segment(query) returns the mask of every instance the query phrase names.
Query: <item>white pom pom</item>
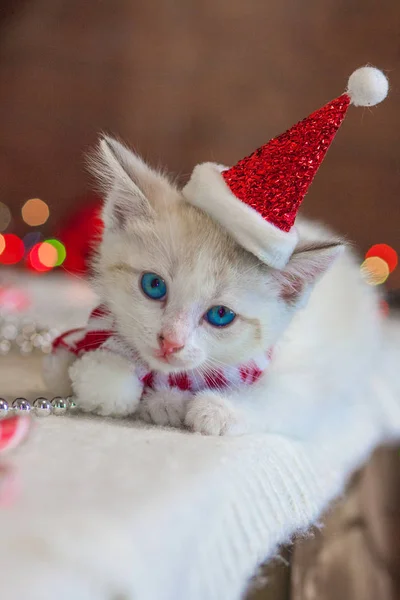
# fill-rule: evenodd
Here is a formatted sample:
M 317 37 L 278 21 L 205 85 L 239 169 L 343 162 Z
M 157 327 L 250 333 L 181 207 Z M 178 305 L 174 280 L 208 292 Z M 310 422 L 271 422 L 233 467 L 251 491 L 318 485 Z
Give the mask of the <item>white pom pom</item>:
M 386 98 L 389 85 L 386 77 L 379 69 L 369 66 L 365 66 L 353 72 L 348 81 L 347 94 L 350 96 L 351 102 L 354 106 L 372 106 L 378 104 Z

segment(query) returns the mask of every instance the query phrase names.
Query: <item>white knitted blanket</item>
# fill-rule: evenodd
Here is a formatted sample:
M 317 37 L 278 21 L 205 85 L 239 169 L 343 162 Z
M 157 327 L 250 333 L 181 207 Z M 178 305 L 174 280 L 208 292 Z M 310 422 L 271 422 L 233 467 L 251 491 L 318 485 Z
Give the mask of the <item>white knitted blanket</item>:
M 10 460 L 16 465 L 22 485 L 21 493 L 12 508 L 0 510 L 0 599 L 10 600 L 239 600 L 258 565 L 276 552 L 279 545 L 315 523 L 332 498 L 340 493 L 350 472 L 364 461 L 377 443 L 400 436 L 400 403 L 391 389 L 386 386 L 387 378 L 399 365 L 387 360 L 387 374 L 366 389 L 349 406 L 349 412 L 325 431 L 316 432 L 307 443 L 269 434 L 226 438 L 207 437 L 178 431 L 147 427 L 129 420 L 120 421 L 83 417 L 51 417 L 39 420 L 31 438 Z M 22 361 L 1 357 L 0 378 L 2 393 L 30 396 L 40 391 L 39 367 L 35 360 Z
M 325 437 L 318 437 L 306 443 L 271 435 L 255 435 L 232 438 L 212 438 L 183 432 L 146 427 L 131 421 L 116 421 L 83 417 L 50 417 L 39 421 L 32 437 L 14 458 L 24 488 L 13 508 L 0 511 L 0 597 L 9 600 L 178 600 L 239 600 L 258 564 L 274 554 L 278 545 L 316 521 L 328 502 L 340 492 L 348 474 L 363 460 L 377 443 L 400 432 L 400 408 L 386 395 L 379 404 L 372 394 Z M 1 359 L 0 376 L 2 383 L 11 394 L 18 373 L 18 390 L 39 389 L 36 363 L 23 362 L 23 370 L 13 361 Z

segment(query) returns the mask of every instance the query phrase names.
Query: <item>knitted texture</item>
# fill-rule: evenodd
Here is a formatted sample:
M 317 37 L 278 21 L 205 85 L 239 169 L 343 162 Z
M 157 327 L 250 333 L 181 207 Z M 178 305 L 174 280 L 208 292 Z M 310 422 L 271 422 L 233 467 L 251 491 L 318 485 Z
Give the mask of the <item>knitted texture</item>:
M 375 381 L 365 378 L 352 398 L 347 411 L 303 441 L 270 434 L 251 435 L 232 438 L 205 437 L 185 432 L 146 427 L 131 420 L 50 417 L 37 423 L 36 434 L 15 454 L 14 463 L 23 484 L 23 492 L 13 507 L 0 512 L 0 532 L 1 596 L 10 600 L 108 600 L 112 597 L 123 597 L 127 600 L 214 600 L 242 598 L 249 579 L 260 563 L 274 555 L 278 546 L 315 523 L 332 498 L 341 492 L 350 473 L 365 460 L 379 442 L 400 437 L 400 382 L 398 377 L 400 326 L 394 327 L 387 321 L 389 347 L 382 349 L 382 369 Z M 39 391 L 38 366 L 29 360 L 21 365 L 7 358 L 0 365 L 0 377 L 5 390 L 11 394 L 23 389 Z

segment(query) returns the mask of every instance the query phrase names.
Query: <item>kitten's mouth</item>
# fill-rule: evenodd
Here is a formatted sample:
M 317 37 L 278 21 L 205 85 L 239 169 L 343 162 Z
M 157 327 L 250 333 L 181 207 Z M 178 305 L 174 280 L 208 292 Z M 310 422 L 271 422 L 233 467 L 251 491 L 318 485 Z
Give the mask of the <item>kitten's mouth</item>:
M 173 369 L 181 369 L 179 370 L 191 368 L 184 362 L 186 361 L 179 360 L 179 358 L 174 357 L 170 355 L 157 355 L 156 353 L 155 358 L 157 362 L 158 363 Z
M 190 361 L 184 360 L 180 358 L 173 354 L 163 354 L 158 351 L 153 351 L 147 360 L 149 365 L 152 369 L 162 371 L 168 373 L 185 371 L 193 369 L 197 367 L 197 362 Z
M 170 364 L 170 356 L 159 353 L 156 352 L 154 355 L 157 360 L 158 361 L 164 363 Z

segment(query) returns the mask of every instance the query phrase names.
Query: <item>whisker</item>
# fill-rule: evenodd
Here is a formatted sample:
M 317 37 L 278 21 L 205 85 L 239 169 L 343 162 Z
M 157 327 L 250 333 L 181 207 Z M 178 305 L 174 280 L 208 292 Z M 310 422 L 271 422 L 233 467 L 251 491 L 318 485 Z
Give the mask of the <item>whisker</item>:
M 195 381 L 196 386 L 200 391 L 201 389 L 201 380 L 199 385 L 199 382 L 197 378 L 197 374 L 196 371 L 200 371 L 200 378 L 201 376 L 201 370 L 198 368 L 197 368 L 192 371 L 192 375 Z
M 211 369 L 211 372 L 215 371 L 215 363 L 219 363 L 217 364 L 217 371 L 218 369 L 218 365 L 219 364 L 226 367 L 231 367 L 233 366 L 226 363 L 212 359 L 206 359 L 205 363 L 203 364 L 208 365 L 209 365 Z M 238 390 L 238 391 L 243 389 L 243 386 L 232 381 L 228 380 L 228 383 L 230 388 Z
M 206 359 L 206 360 L 201 367 L 204 371 L 204 375 L 206 375 L 208 380 L 211 381 L 212 385 L 213 388 L 219 390 L 223 389 L 224 386 L 218 384 L 217 375 L 216 370 L 211 368 L 212 369 L 205 369 L 205 368 L 208 364 L 208 359 Z
M 141 321 L 132 313 L 129 311 L 130 312 L 125 311 L 124 315 L 128 317 L 131 319 L 136 323 L 140 325 L 142 325 Z M 116 301 L 112 300 L 108 302 L 108 303 L 113 306 L 118 306 L 118 304 Z M 149 333 L 150 333 L 150 329 L 144 327 L 144 330 Z
M 81 276 L 76 273 L 70 271 L 66 268 L 63 266 L 61 266 L 61 269 L 67 273 L 69 275 L 75 278 L 88 284 L 88 279 L 83 276 Z

